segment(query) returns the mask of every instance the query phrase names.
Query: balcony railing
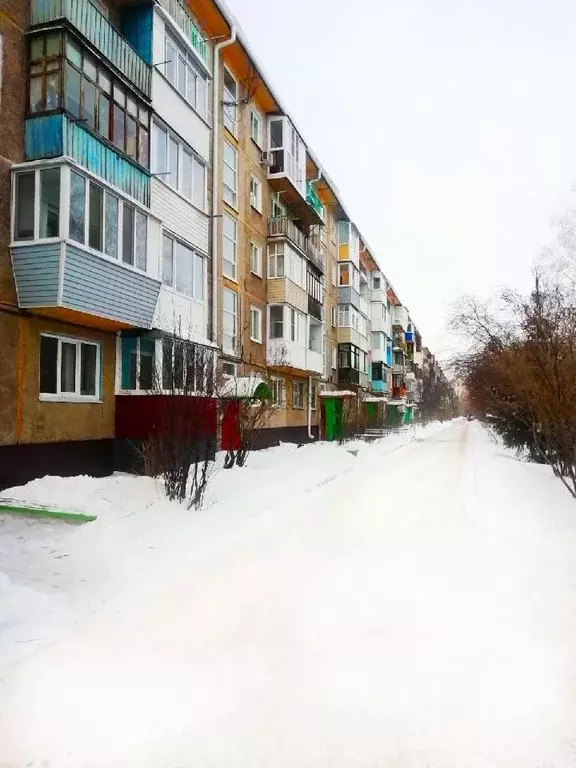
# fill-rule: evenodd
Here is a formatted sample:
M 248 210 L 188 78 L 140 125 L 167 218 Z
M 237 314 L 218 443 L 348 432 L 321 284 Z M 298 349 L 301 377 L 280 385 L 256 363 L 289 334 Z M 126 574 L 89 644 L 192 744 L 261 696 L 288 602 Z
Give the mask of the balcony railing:
M 269 220 L 269 237 L 285 237 L 293 243 L 316 267 L 320 271 L 324 274 L 324 262 L 321 249 L 318 241 L 314 238 L 306 237 L 290 218 L 285 217 L 271 217 Z
M 368 317 L 369 313 L 369 306 L 367 300 L 361 296 L 360 298 L 359 305 L 360 303 L 359 309 L 360 311 L 364 316 Z
M 393 366 L 393 373 L 396 374 L 403 374 L 405 373 L 405 369 L 404 365 L 395 363 Z
M 306 236 L 299 230 L 291 219 L 285 216 L 283 217 L 271 217 L 269 220 L 269 237 L 281 236 L 285 236 L 293 243 L 304 253 L 306 253 Z
M 357 386 L 360 382 L 360 371 L 352 368 L 338 368 L 338 380 L 340 384 L 345 383 L 356 384 Z
M 309 205 L 321 216 L 323 211 L 323 206 L 315 191 L 312 186 L 310 182 L 306 182 L 306 199 Z
M 319 240 L 314 237 L 308 237 L 306 240 L 306 254 L 310 261 L 324 274 L 324 262 Z
M 149 97 L 151 92 L 151 68 L 119 32 L 113 27 L 105 16 L 88 0 L 32 0 L 31 5 L 30 20 L 31 26 L 43 25 L 62 20 L 67 20 L 111 62 L 144 94 Z
M 195 51 L 207 67 L 209 65 L 208 54 L 208 46 L 198 27 L 184 6 L 177 0 L 158 0 L 159 3 L 174 20 L 179 28 L 181 29 Z
M 322 321 L 322 303 L 310 295 L 308 295 L 308 313 L 317 319 Z

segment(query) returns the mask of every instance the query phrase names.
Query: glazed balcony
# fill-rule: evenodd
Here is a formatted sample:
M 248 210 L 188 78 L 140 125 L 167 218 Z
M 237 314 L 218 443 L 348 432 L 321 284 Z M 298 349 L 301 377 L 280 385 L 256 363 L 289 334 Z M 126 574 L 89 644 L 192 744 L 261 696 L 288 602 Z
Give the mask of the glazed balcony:
M 208 46 L 199 28 L 184 5 L 178 0 L 156 0 L 161 8 L 165 10 L 180 29 L 205 67 L 209 68 L 210 66 Z
M 320 272 L 324 273 L 324 263 L 320 247 L 319 240 L 314 236 L 307 237 L 295 224 L 293 220 L 285 215 L 280 217 L 270 217 L 268 224 L 268 235 L 270 239 L 280 239 L 285 238 L 295 245 Z
M 322 223 L 322 206 L 316 194 L 306 180 L 306 147 L 287 116 L 275 115 L 268 119 L 268 180 L 273 191 L 281 193 L 283 203 L 289 207 L 295 218 L 299 219 L 305 228 Z
M 73 27 L 93 45 L 95 49 L 116 67 L 140 92 L 149 98 L 151 93 L 151 67 L 128 42 L 99 10 L 88 0 L 31 0 L 30 23 L 32 27 L 43 27 L 53 24 L 65 22 Z

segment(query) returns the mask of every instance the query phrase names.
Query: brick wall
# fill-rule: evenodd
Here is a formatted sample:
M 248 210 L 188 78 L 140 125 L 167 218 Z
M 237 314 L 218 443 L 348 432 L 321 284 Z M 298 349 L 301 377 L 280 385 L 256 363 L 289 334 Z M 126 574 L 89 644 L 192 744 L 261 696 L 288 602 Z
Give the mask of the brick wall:
M 26 79 L 26 52 L 25 29 L 28 23 L 29 3 L 22 0 L 3 0 L 0 11 L 1 65 L 0 96 L 0 287 L 0 302 L 16 305 L 16 298 L 9 251 L 10 235 L 10 168 L 12 164 L 23 160 L 23 125 L 25 109 Z

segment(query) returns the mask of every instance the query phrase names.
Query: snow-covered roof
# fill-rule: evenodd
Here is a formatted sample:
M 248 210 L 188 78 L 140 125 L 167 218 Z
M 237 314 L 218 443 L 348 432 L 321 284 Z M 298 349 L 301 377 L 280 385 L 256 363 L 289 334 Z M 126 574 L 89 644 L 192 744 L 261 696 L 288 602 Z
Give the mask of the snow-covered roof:
M 271 395 L 268 385 L 262 378 L 254 376 L 246 376 L 244 377 L 232 377 L 226 380 L 220 389 L 220 396 L 224 398 L 231 398 L 244 399 L 257 397 L 261 399 L 269 398 Z
M 369 396 L 364 398 L 363 397 L 363 402 L 374 403 L 387 403 L 388 401 L 386 397 Z
M 331 391 L 323 391 L 319 393 L 319 397 L 346 397 L 351 396 L 355 397 L 356 393 L 352 391 L 344 390 L 335 390 Z

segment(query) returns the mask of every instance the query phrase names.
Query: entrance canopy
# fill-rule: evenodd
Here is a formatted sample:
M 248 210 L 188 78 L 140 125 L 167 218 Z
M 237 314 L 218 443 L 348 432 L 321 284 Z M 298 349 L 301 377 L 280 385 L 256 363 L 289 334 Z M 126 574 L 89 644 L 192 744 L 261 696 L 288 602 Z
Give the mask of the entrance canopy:
M 269 385 L 262 379 L 255 376 L 247 376 L 245 377 L 233 377 L 226 380 L 220 389 L 220 397 L 234 399 L 256 399 L 261 400 L 270 399 L 272 395 Z

